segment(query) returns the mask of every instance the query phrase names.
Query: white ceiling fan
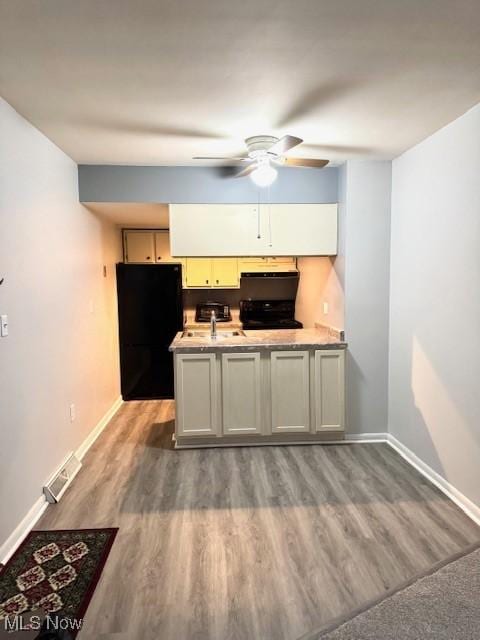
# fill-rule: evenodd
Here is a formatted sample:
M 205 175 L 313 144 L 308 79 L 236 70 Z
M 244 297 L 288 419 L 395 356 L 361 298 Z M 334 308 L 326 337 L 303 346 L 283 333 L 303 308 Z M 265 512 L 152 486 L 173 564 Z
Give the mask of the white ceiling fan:
M 284 153 L 304 142 L 300 138 L 287 135 L 280 139 L 273 136 L 261 135 L 247 138 L 245 142 L 248 150 L 246 155 L 234 157 L 194 157 L 193 160 L 213 160 L 224 161 L 225 165 L 240 163 L 247 163 L 246 167 L 234 177 L 243 177 L 249 175 L 258 186 L 265 187 L 273 183 L 277 176 L 276 166 L 286 166 L 316 168 L 322 168 L 328 164 L 329 160 L 306 158 L 298 158 L 286 157 Z

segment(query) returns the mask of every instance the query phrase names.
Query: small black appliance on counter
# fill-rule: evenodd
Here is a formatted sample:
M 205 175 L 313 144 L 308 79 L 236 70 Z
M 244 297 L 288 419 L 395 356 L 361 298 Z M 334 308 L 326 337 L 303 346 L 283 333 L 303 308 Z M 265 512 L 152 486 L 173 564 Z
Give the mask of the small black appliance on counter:
M 214 310 L 217 322 L 230 322 L 232 318 L 230 310 L 230 306 L 231 305 L 217 302 L 208 301 L 206 302 L 197 304 L 196 307 L 195 322 L 210 322 L 212 313 Z
M 299 329 L 303 327 L 303 324 L 295 319 L 295 300 L 240 300 L 240 319 L 244 329 L 249 330 L 256 329 L 260 330 L 265 329 Z

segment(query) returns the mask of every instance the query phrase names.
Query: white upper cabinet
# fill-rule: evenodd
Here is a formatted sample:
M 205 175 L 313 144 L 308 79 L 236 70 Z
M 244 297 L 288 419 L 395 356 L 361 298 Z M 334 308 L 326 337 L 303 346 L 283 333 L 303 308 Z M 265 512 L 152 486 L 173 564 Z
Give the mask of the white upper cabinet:
M 204 204 L 172 204 L 170 208 L 170 232 L 171 254 L 175 256 L 203 257 L 228 256 L 294 256 L 335 255 L 337 251 L 337 204 L 264 204 L 258 205 L 242 204 L 238 205 Z
M 336 255 L 337 251 L 337 204 L 271 204 L 261 206 L 261 238 L 257 243 L 258 252 L 262 255 L 269 256 L 293 256 Z
M 176 256 L 199 257 L 232 256 L 250 255 L 250 245 L 256 233 L 257 205 L 205 204 L 171 204 L 170 209 L 170 235 L 171 255 Z

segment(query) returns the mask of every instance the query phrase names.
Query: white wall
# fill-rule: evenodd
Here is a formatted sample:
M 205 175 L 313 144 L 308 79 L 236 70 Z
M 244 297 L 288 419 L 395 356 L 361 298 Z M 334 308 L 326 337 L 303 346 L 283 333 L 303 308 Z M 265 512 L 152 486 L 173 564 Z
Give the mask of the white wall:
M 337 257 L 301 257 L 296 260 L 300 276 L 299 286 L 296 299 L 296 319 L 302 322 L 305 328 L 312 328 L 318 323 L 342 330 L 344 326 L 344 297 L 343 284 L 340 280 L 336 267 Z M 328 302 L 328 314 L 324 313 L 323 303 Z
M 296 301 L 296 318 L 302 322 L 306 328 L 313 327 L 316 322 L 336 329 L 343 330 L 345 326 L 345 269 L 346 219 L 346 185 L 347 165 L 345 164 L 338 168 L 338 244 L 337 255 L 333 257 L 304 257 L 296 259 L 301 276 Z M 324 315 L 323 302 L 328 302 L 329 308 L 328 314 Z
M 480 505 L 480 153 L 480 104 L 473 109 L 398 158 L 393 164 L 390 353 L 389 426 L 391 433 L 438 473 L 476 504 Z
M 0 277 L 6 279 L 0 287 L 0 313 L 9 315 L 10 335 L 0 340 L 0 547 L 41 494 L 42 485 L 70 451 L 75 450 L 119 396 L 118 347 L 114 265 L 120 248 L 118 233 L 112 225 L 102 221 L 78 203 L 77 165 L 0 98 Z M 72 424 L 69 419 L 69 403 L 75 403 L 77 416 Z M 103 264 L 107 264 L 107 278 L 103 277 Z
M 347 353 L 347 430 L 351 433 L 375 433 L 387 431 L 388 417 L 388 351 L 389 295 L 390 229 L 391 184 L 391 162 L 349 161 L 342 168 L 340 176 L 339 203 L 340 219 L 344 228 L 345 310 L 345 334 L 349 347 Z

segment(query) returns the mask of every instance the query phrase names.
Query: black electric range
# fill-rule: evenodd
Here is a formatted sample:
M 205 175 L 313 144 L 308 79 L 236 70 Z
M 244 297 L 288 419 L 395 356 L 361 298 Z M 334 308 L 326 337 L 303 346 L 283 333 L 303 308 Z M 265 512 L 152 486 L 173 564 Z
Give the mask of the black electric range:
M 270 329 L 299 329 L 303 327 L 303 324 L 295 319 L 295 300 L 242 300 L 240 303 L 240 319 L 244 329 L 248 330 L 259 329 L 257 330 Z

